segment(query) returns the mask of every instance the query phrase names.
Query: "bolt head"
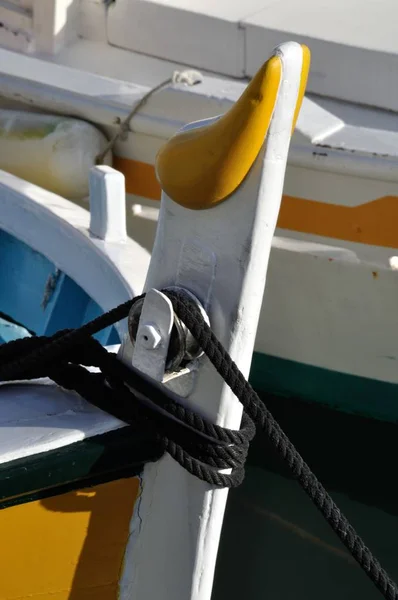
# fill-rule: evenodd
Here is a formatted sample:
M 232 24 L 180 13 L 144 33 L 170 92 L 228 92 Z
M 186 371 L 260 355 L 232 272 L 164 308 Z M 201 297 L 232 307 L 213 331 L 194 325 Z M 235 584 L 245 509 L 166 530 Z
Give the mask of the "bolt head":
M 150 324 L 145 324 L 140 330 L 140 342 L 146 349 L 150 350 L 154 349 L 158 347 L 161 341 L 162 337 L 158 329 L 154 325 Z

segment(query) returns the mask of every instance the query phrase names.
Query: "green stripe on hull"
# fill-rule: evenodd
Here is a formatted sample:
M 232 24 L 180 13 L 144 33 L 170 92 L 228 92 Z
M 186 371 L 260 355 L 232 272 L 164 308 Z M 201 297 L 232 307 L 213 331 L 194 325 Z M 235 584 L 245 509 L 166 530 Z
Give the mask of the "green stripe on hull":
M 105 434 L 100 435 L 54 450 L 9 462 L 0 466 L 0 510 L 11 506 L 65 493 L 69 491 L 132 476 L 139 475 L 145 463 L 158 455 L 158 451 L 151 441 L 135 432 L 131 434 L 131 428 L 127 426 Z
M 256 390 L 270 394 L 295 398 L 327 405 L 334 409 L 342 411 L 388 421 L 398 421 L 398 384 L 389 383 L 329 370 L 268 355 L 255 353 L 253 358 L 250 376 L 250 382 Z

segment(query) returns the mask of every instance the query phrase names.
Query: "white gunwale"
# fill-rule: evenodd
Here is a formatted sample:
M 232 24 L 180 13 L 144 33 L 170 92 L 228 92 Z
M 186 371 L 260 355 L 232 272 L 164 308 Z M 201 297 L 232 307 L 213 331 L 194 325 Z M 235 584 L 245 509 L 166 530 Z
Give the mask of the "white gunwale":
M 350 107 L 341 102 L 306 95 L 292 142 L 289 164 L 371 178 L 398 181 L 398 134 L 394 115 L 383 110 L 356 106 L 356 123 L 351 124 Z M 0 97 L 7 101 L 23 103 L 27 108 L 65 114 L 82 118 L 94 123 L 110 135 L 116 131 L 115 123 L 126 118 L 132 107 L 151 89 L 147 86 L 87 72 L 34 57 L 21 55 L 9 50 L 0 49 Z M 209 118 L 228 110 L 245 89 L 247 82 L 205 75 L 201 85 L 188 87 L 183 84 L 168 85 L 149 100 L 135 117 L 127 142 L 119 143 L 116 148 L 118 154 L 128 156 L 135 144 L 135 136 L 142 134 L 153 139 L 165 140 L 186 124 L 200 118 Z M 327 148 L 327 159 L 319 155 L 322 151 L 319 144 Z M 158 76 L 153 85 L 160 83 L 162 77 Z M 171 64 L 167 77 L 173 73 Z

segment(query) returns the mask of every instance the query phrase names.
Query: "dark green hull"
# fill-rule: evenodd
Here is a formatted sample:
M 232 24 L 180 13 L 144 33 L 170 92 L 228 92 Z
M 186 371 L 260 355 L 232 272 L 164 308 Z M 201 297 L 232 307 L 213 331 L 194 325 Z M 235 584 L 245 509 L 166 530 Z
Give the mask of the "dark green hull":
M 239 599 L 250 600 L 338 600 L 376 600 L 382 596 L 359 568 L 296 482 L 290 478 L 287 470 L 263 438 L 258 438 L 252 446 L 245 480 L 241 487 L 230 492 L 217 566 L 213 600 Z M 303 456 L 365 541 L 394 579 L 398 580 L 398 489 L 395 479 L 395 458 L 398 453 L 397 427 L 393 424 L 340 413 L 319 406 L 291 400 L 267 398 L 267 403 Z

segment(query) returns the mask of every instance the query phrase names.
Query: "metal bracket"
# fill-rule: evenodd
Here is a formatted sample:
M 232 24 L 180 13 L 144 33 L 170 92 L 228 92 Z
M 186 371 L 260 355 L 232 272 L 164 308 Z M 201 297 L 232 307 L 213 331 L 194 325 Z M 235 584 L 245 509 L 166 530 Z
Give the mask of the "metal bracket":
M 155 380 L 162 382 L 164 376 L 171 332 L 174 320 L 174 314 L 172 305 L 169 299 L 163 294 L 155 289 L 150 289 L 146 294 L 142 309 L 137 332 L 135 339 L 132 360 L 132 365 Z
M 150 289 L 144 299 L 137 302 L 131 310 L 129 317 L 129 333 L 133 348 L 132 362 L 133 366 L 158 381 L 166 383 L 173 379 L 186 375 L 192 371 L 192 362 L 201 357 L 203 352 L 187 328 L 174 313 L 171 302 L 166 295 L 156 289 Z M 209 324 L 209 319 L 202 305 L 192 293 L 185 289 L 178 286 L 173 286 L 167 289 L 184 292 L 191 298 L 203 316 L 205 321 Z M 169 353 L 170 342 L 173 344 Z

